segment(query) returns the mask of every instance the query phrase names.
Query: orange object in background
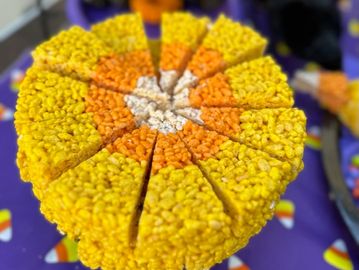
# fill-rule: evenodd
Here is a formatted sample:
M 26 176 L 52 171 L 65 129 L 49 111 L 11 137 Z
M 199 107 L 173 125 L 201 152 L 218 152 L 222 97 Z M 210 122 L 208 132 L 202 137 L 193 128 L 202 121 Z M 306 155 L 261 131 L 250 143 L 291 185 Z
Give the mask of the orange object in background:
M 181 9 L 183 5 L 183 1 L 181 0 L 130 0 L 130 7 L 132 11 L 139 12 L 145 22 L 153 24 L 157 24 L 160 22 L 162 13 L 165 12 L 175 11 Z

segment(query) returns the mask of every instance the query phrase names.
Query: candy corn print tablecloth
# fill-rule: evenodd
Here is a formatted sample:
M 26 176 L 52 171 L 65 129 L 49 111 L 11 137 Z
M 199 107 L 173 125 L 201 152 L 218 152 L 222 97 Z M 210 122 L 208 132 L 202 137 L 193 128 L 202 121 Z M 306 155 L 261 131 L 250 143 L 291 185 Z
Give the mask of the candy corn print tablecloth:
M 217 270 L 267 270 L 274 269 L 278 270 L 327 269 L 359 269 L 359 249 L 352 240 L 335 206 L 334 202 L 330 200 L 328 188 L 321 162 L 321 155 L 320 126 L 323 112 L 310 97 L 303 95 L 296 95 L 296 105 L 304 110 L 308 118 L 307 129 L 308 135 L 304 157 L 305 168 L 301 173 L 296 181 L 289 185 L 287 192 L 277 207 L 275 216 L 263 230 L 260 234 L 254 237 L 246 248 L 231 257 L 212 269 Z M 39 205 L 31 191 L 30 184 L 21 183 L 15 163 L 16 147 L 16 136 L 13 124 L 13 113 L 16 101 L 18 85 L 22 78 L 24 70 L 31 65 L 31 58 L 29 52 L 25 52 L 0 78 L 0 270 L 62 270 L 87 269 L 78 262 L 76 250 L 76 244 L 57 232 L 54 225 L 47 222 L 39 211 Z M 358 66 L 359 56 L 358 36 L 347 39 L 347 46 L 357 46 L 357 51 L 350 50 L 350 54 L 346 56 L 345 65 L 348 73 L 352 76 L 357 76 L 359 72 Z M 313 68 L 313 64 L 293 62 L 289 53 L 278 50 L 279 60 L 289 72 L 297 68 Z M 355 25 L 351 24 L 349 31 L 356 30 Z M 349 25 L 353 21 L 349 19 L 345 23 Z

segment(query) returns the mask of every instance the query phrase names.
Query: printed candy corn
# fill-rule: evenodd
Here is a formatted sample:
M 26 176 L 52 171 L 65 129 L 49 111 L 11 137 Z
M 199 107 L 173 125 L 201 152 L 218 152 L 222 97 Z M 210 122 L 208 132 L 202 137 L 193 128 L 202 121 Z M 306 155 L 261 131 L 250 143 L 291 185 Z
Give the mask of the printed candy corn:
M 321 148 L 321 142 L 320 133 L 321 131 L 319 127 L 317 126 L 311 126 L 308 131 L 307 137 L 305 143 L 305 144 L 311 148 L 316 150 L 320 150 Z
M 14 115 L 14 111 L 0 103 L 0 121 L 7 121 L 12 119 Z
M 24 77 L 24 71 L 23 71 L 19 69 L 14 69 L 11 73 L 11 89 L 16 92 L 17 91 L 18 91 L 20 84 L 22 81 Z
M 11 240 L 12 236 L 12 227 L 11 212 L 7 209 L 1 209 L 0 212 L 0 241 L 7 242 Z
M 292 229 L 294 225 L 294 216 L 295 206 L 292 201 L 288 200 L 280 200 L 276 207 L 275 214 L 275 215 L 283 226 L 288 229 Z
M 228 259 L 228 270 L 250 270 L 250 268 L 245 264 L 242 261 L 238 256 L 234 255 Z
M 323 254 L 324 260 L 329 264 L 336 268 L 346 270 L 350 270 L 354 269 L 351 260 L 347 251 L 347 248 L 345 242 L 341 239 L 337 239 Z
M 50 250 L 46 255 L 45 258 L 45 262 L 50 264 L 55 263 L 74 262 L 78 261 L 77 250 L 77 246 L 75 242 L 71 240 L 67 237 L 64 237 L 61 241 L 57 243 L 55 247 Z

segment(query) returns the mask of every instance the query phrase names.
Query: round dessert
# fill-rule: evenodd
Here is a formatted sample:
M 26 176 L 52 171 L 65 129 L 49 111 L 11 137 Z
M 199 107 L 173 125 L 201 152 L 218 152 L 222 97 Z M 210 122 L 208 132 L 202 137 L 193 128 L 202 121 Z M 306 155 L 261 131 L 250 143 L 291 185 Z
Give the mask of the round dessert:
M 273 215 L 276 204 L 288 185 L 303 168 L 302 158 L 305 138 L 305 114 L 300 110 L 293 108 L 293 96 L 285 75 L 270 56 L 262 56 L 267 42 L 255 31 L 222 15 L 212 24 L 208 18 L 198 18 L 188 13 L 164 14 L 161 24 L 162 35 L 159 64 L 151 54 L 140 16 L 136 14 L 125 14 L 96 24 L 88 32 L 76 26 L 60 33 L 37 47 L 33 52 L 34 64 L 28 70 L 20 88 L 15 115 L 15 126 L 19 136 L 17 160 L 22 180 L 32 182 L 34 193 L 41 202 L 41 211 L 49 221 L 57 224 L 59 230 L 78 242 L 78 254 L 83 263 L 91 268 L 114 269 L 145 269 L 196 270 L 209 268 L 245 246 L 253 235 L 257 234 Z

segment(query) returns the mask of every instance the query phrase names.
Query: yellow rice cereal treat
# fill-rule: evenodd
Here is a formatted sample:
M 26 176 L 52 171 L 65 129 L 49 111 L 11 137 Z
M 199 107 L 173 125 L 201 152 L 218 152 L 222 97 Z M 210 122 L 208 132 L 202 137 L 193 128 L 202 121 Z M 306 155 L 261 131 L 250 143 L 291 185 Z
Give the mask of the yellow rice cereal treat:
M 275 206 L 289 181 L 293 179 L 293 175 L 288 173 L 291 169 L 290 163 L 280 161 L 270 157 L 267 153 L 252 149 L 242 144 L 232 141 L 228 137 L 220 135 L 213 131 L 208 131 L 192 122 L 187 122 L 180 134 L 189 150 L 192 152 L 197 163 L 204 172 L 224 203 L 228 208 L 235 221 L 235 232 L 238 237 L 243 237 L 246 241 L 260 230 L 273 215 Z
M 161 28 L 162 40 L 161 49 L 160 72 L 161 74 L 160 85 L 164 91 L 171 93 L 174 86 L 179 76 L 181 76 L 186 66 L 186 65 L 206 34 L 209 23 L 209 19 L 206 17 L 198 18 L 187 12 L 175 12 L 173 13 L 166 13 L 162 14 L 161 23 Z
M 276 205 L 286 188 L 302 169 L 306 121 L 304 113 L 293 107 L 292 92 L 287 83 L 287 77 L 271 57 L 262 55 L 267 42 L 262 36 L 248 27 L 232 21 L 222 15 L 211 26 L 207 18 L 198 18 L 185 11 L 163 15 L 161 45 L 158 40 L 151 54 L 141 18 L 138 14 L 123 14 L 94 25 L 90 33 L 74 26 L 42 44 L 34 50 L 34 64 L 28 71 L 20 88 L 15 123 L 18 139 L 17 161 L 21 178 L 32 183 L 33 192 L 40 201 L 40 210 L 50 222 L 56 224 L 59 230 L 77 243 L 80 262 L 93 269 L 114 270 L 200 270 L 209 269 L 246 246 L 248 242 L 273 216 Z M 159 72 L 162 78 L 161 87 L 158 82 Z
M 143 24 L 140 14 L 136 13 L 137 14 L 126 14 L 117 16 L 96 24 L 91 27 L 91 32 L 93 33 L 100 39 L 110 47 L 118 54 L 128 53 L 133 51 L 148 50 L 148 46 L 147 39 L 146 35 L 144 31 Z
M 199 80 L 206 78 L 229 67 L 245 61 L 251 60 L 259 57 L 263 54 L 267 44 L 267 41 L 259 34 L 249 27 L 243 25 L 228 18 L 221 14 L 213 25 L 200 46 L 189 63 L 183 75 L 178 81 L 174 90 L 174 94 L 179 94 L 187 88 L 196 85 Z
M 28 125 L 24 125 L 19 134 L 18 145 L 17 163 L 20 169 L 20 175 L 23 180 L 32 182 L 35 187 L 45 189 L 50 181 L 54 180 L 65 171 L 75 166 L 84 160 L 90 157 L 97 152 L 102 143 L 100 135 L 93 124 L 91 115 L 87 114 L 83 114 L 75 117 L 67 117 L 63 119 L 54 119 L 41 122 L 32 123 Z
M 305 129 L 306 125 L 306 118 L 303 111 L 293 108 L 288 108 L 253 110 L 244 110 L 240 108 L 213 108 L 203 107 L 199 110 L 193 109 L 181 109 L 177 111 L 186 117 L 211 129 L 230 137 L 234 140 L 265 152 L 276 158 L 289 162 L 293 166 L 293 170 L 297 173 L 303 166 L 302 160 L 306 135 Z
M 108 46 L 115 51 L 116 55 L 112 55 L 102 58 L 98 66 L 94 80 L 97 84 L 119 91 L 126 93 L 133 93 L 137 95 L 150 98 L 154 100 L 160 100 L 165 103 L 170 98 L 158 88 L 156 74 L 152 60 L 151 53 L 145 33 L 142 20 L 140 14 L 127 14 L 114 17 L 94 25 L 90 30 Z
M 51 119 L 62 118 L 68 116 L 81 114 L 85 112 L 85 104 L 84 99 L 88 92 L 88 83 L 78 81 L 68 77 L 64 76 L 45 70 L 40 69 L 36 67 L 32 67 L 26 71 L 26 75 L 20 86 L 17 103 L 15 117 L 15 126 L 19 126 L 17 123 L 33 121 L 42 121 Z
M 113 269 L 128 269 L 125 265 L 131 265 L 131 257 L 133 253 L 134 230 L 138 221 L 138 208 L 141 201 L 149 158 L 151 154 L 155 140 L 156 132 L 150 130 L 146 127 L 142 127 L 126 135 L 81 164 L 65 173 L 50 185 L 44 196 L 41 211 L 50 221 L 58 224 L 59 229 L 74 239 L 79 239 L 79 255 L 83 262 L 92 268 Z M 144 149 L 140 151 L 136 150 L 140 146 Z
M 258 59 L 240 64 L 199 82 L 197 86 L 184 91 L 179 95 L 174 97 L 175 103 L 177 107 L 193 106 L 198 108 L 201 106 L 220 106 L 239 107 L 253 109 L 287 107 L 291 107 L 294 103 L 292 91 L 287 82 L 287 76 L 282 72 L 280 66 L 269 56 L 258 58 Z
M 74 26 L 69 29 L 60 32 L 60 33 L 49 40 L 36 47 L 32 54 L 35 65 L 52 70 L 84 80 L 90 80 L 93 76 L 100 58 L 109 55 L 111 51 L 106 45 L 93 34 L 84 30 L 78 26 Z
M 91 112 L 94 125 L 99 132 L 104 142 L 112 141 L 127 132 L 135 129 L 135 121 L 131 112 L 127 107 L 124 95 L 111 91 L 105 90 L 87 82 L 81 82 L 66 76 L 62 76 L 56 73 L 40 69 L 36 67 L 31 67 L 27 72 L 24 80 L 20 86 L 19 97 L 17 101 L 17 110 L 15 116 L 15 127 L 19 133 L 24 125 L 29 125 L 32 121 L 36 122 L 67 117 L 80 115 L 86 112 Z
M 177 134 L 170 133 L 166 135 L 160 133 L 157 141 L 152 164 L 162 164 L 161 169 L 152 167 L 152 174 L 149 181 L 144 207 L 141 217 L 136 248 L 137 261 L 140 265 L 140 269 L 174 269 L 179 270 L 186 269 L 190 270 L 207 268 L 220 261 L 245 244 L 234 238 L 231 228 L 232 220 L 225 211 L 221 201 L 217 197 L 211 186 L 204 177 L 200 169 L 192 163 L 190 154 Z M 165 151 L 171 151 L 176 155 L 166 154 Z

